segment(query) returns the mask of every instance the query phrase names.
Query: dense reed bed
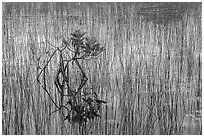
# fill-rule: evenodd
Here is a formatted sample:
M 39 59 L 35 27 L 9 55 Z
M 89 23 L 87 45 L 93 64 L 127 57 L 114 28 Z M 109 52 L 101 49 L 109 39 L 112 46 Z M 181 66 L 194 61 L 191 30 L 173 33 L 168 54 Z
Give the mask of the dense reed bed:
M 37 135 L 42 134 L 98 134 L 96 135 L 108 134 L 112 135 L 119 134 L 132 135 L 143 134 L 202 134 L 202 118 L 200 113 L 202 109 L 200 105 L 202 94 L 202 78 L 201 63 L 202 65 L 201 20 L 201 8 L 200 6 L 185 13 L 183 20 L 170 23 L 166 25 L 156 25 L 151 22 L 142 21 L 141 17 L 137 13 L 139 9 L 149 3 L 3 3 L 2 38 L 2 50 L 3 54 L 2 59 L 2 134 L 33 134 Z M 73 124 L 66 122 L 60 122 L 60 118 L 59 113 L 49 114 L 56 109 L 48 96 L 35 80 L 40 70 L 39 66 L 43 66 L 54 50 L 46 41 L 48 41 L 56 46 L 60 46 L 64 37 L 66 40 L 75 29 L 80 29 L 97 38 L 101 44 L 105 46 L 106 50 L 100 56 L 93 60 L 81 62 L 89 80 L 87 86 L 91 88 L 98 93 L 100 97 L 108 102 L 103 108 L 102 114 L 101 118 L 88 122 L 86 126 L 81 127 L 77 124 Z M 59 103 L 59 96 L 54 85 L 54 79 L 58 66 L 56 66 L 60 56 L 55 56 L 46 70 L 47 82 L 47 86 L 53 99 Z M 73 76 L 77 73 L 73 68 L 72 72 Z

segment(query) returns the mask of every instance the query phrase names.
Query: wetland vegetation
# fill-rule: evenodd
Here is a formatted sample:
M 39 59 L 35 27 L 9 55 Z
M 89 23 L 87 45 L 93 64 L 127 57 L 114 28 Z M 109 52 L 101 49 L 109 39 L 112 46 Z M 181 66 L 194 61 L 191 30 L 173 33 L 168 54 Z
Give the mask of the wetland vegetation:
M 201 3 L 85 3 L 2 3 L 2 98 L 2 135 L 22 134 L 27 135 L 58 135 L 62 134 L 75 135 L 82 134 L 91 135 L 147 135 L 160 134 L 165 135 L 202 134 L 202 55 L 202 46 Z M 95 57 L 89 60 L 79 60 L 81 68 L 86 74 L 87 79 L 86 86 L 82 89 L 89 89 L 90 93 L 96 92 L 99 99 L 108 102 L 101 105 L 100 117 L 88 121 L 82 126 L 81 124 L 62 119 L 60 111 L 52 112 L 56 110 L 54 102 L 60 104 L 62 97 L 59 93 L 55 83 L 61 57 L 69 59 L 72 53 L 70 51 L 62 52 L 55 52 L 57 47 L 61 46 L 65 40 L 69 40 L 70 36 L 76 29 L 87 33 L 88 36 L 93 37 L 106 49 Z M 79 84 L 78 80 L 82 77 L 80 71 L 74 63 L 70 63 L 69 76 L 73 80 L 70 80 L 70 88 L 74 89 Z M 43 70 L 43 77 L 39 77 L 49 93 L 47 94 L 38 81 L 39 73 Z M 46 62 L 49 62 L 45 68 Z

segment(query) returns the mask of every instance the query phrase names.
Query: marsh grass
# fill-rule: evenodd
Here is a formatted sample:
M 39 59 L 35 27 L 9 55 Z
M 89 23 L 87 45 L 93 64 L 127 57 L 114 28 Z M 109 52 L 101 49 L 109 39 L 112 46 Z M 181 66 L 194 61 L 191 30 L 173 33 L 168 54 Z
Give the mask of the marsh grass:
M 2 40 L 2 83 L 2 134 L 79 134 L 134 134 L 201 134 L 202 126 L 201 122 L 202 118 L 196 118 L 196 112 L 202 109 L 197 102 L 201 102 L 199 98 L 200 91 L 202 91 L 201 83 L 202 79 L 201 66 L 202 61 L 201 56 L 201 6 L 195 10 L 191 10 L 184 15 L 183 21 L 174 22 L 167 25 L 155 25 L 151 22 L 142 21 L 140 17 L 137 13 L 142 4 L 138 3 L 61 3 L 3 3 Z M 105 46 L 107 50 L 95 60 L 82 62 L 83 66 L 89 79 L 88 86 L 98 93 L 100 97 L 108 102 L 103 108 L 102 114 L 101 118 L 89 122 L 82 127 L 76 124 L 71 124 L 66 121 L 60 123 L 60 113 L 49 114 L 56 109 L 48 96 L 37 83 L 36 78 L 40 70 L 39 66 L 43 66 L 54 50 L 53 48 L 49 46 L 46 40 L 57 46 L 61 45 L 61 39 L 69 36 L 74 29 L 79 29 L 99 39 L 99 42 Z M 51 95 L 54 100 L 59 103 L 60 98 L 54 85 L 54 77 L 58 66 L 56 66 L 59 59 L 56 55 L 52 60 L 44 74 L 50 78 L 46 82 Z M 73 75 L 77 73 L 72 69 Z M 187 129 L 191 128 L 191 133 Z

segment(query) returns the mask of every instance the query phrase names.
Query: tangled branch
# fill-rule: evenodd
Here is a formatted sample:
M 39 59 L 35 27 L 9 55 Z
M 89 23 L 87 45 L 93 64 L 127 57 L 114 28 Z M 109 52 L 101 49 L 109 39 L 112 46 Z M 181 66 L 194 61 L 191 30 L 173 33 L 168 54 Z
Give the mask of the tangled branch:
M 76 30 L 75 32 L 71 34 L 71 38 L 68 40 L 62 39 L 62 46 L 58 48 L 49 42 L 47 43 L 51 46 L 57 48 L 52 54 L 44 66 L 39 73 L 37 77 L 38 82 L 44 90 L 51 100 L 57 109 L 50 114 L 52 114 L 58 111 L 61 111 L 64 117 L 64 120 L 68 120 L 71 123 L 83 123 L 93 119 L 100 116 L 100 113 L 102 104 L 107 102 L 98 99 L 98 96 L 96 92 L 93 92 L 89 94 L 84 93 L 82 97 L 82 92 L 86 91 L 84 87 L 88 79 L 85 72 L 80 65 L 79 60 L 92 59 L 92 57 L 98 56 L 102 52 L 106 49 L 100 45 L 95 38 L 85 37 L 86 32 L 81 32 L 80 30 Z M 60 59 L 58 63 L 59 67 L 55 77 L 54 83 L 59 94 L 61 103 L 57 104 L 52 98 L 50 93 L 44 83 L 43 85 L 39 78 L 42 76 L 42 74 L 45 70 L 53 57 L 53 56 L 57 54 L 57 50 L 59 53 L 59 57 Z M 82 76 L 79 82 L 80 84 L 74 88 L 71 88 L 70 82 L 71 76 L 70 78 L 69 65 L 71 62 L 76 64 L 77 68 L 79 69 Z M 74 55 L 71 57 L 69 56 L 69 60 L 63 58 L 63 52 L 67 49 Z M 67 110 L 66 116 L 62 110 L 63 108 Z M 45 79 L 46 75 L 43 75 Z

